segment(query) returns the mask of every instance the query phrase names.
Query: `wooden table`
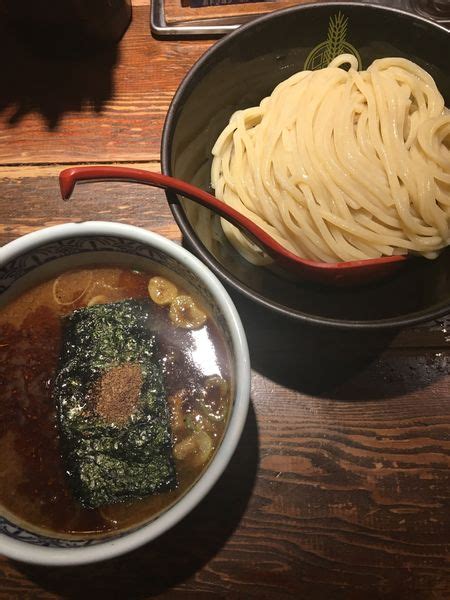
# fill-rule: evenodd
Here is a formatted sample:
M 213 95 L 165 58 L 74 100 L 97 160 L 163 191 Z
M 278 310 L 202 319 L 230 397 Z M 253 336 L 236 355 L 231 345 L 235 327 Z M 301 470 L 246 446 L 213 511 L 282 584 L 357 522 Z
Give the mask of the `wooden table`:
M 225 474 L 202 504 L 168 534 L 130 555 L 89 567 L 52 569 L 29 566 L 0 558 L 0 598 L 6 598 L 205 598 L 392 599 L 450 599 L 450 366 L 450 319 L 387 335 L 332 333 L 284 321 L 234 296 L 249 338 L 253 368 L 251 406 L 242 440 Z M 130 184 L 104 184 L 79 187 L 74 202 L 61 202 L 56 177 L 62 166 L 85 163 L 137 164 L 145 168 L 159 169 L 159 145 L 167 107 L 183 75 L 210 45 L 209 41 L 157 42 L 149 34 L 147 1 L 135 2 L 132 24 L 117 49 L 86 60 L 62 60 L 33 57 L 7 36 L 0 36 L 4 61 L 2 65 L 0 151 L 0 244 L 41 227 L 69 221 L 100 219 L 131 223 L 181 241 L 163 193 Z

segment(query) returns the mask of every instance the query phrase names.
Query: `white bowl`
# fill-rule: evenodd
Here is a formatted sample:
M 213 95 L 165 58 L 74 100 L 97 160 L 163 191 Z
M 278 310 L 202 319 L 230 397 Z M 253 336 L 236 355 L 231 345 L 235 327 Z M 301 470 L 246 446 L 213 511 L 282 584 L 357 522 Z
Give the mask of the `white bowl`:
M 169 529 L 185 516 L 201 501 L 224 471 L 234 451 L 242 432 L 248 409 L 250 389 L 250 367 L 247 342 L 239 316 L 227 292 L 217 278 L 196 258 L 185 249 L 157 234 L 129 225 L 107 222 L 87 222 L 58 225 L 28 234 L 0 248 L 0 299 L 8 298 L 13 285 L 16 289 L 34 277 L 39 279 L 43 269 L 49 273 L 62 265 L 81 264 L 94 257 L 119 262 L 130 255 L 139 262 L 152 261 L 188 280 L 188 285 L 201 295 L 218 323 L 230 350 L 235 391 L 229 418 L 222 441 L 213 458 L 195 484 L 169 508 L 149 522 L 129 531 L 123 531 L 107 538 L 83 539 L 62 539 L 29 531 L 9 517 L 0 516 L 0 553 L 16 560 L 43 565 L 75 565 L 105 560 L 130 551 L 154 539 Z

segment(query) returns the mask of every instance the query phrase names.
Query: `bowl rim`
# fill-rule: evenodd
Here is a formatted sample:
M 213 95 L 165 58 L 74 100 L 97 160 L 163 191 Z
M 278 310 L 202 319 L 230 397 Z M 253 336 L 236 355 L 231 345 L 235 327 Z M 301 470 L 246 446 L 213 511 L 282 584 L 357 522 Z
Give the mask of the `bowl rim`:
M 247 415 L 250 399 L 251 372 L 248 346 L 241 320 L 232 300 L 220 281 L 199 259 L 177 244 L 156 233 L 134 226 L 120 223 L 96 221 L 78 223 L 67 223 L 37 230 L 10 242 L 0 249 L 0 264 L 5 265 L 8 261 L 45 244 L 72 237 L 79 237 L 96 235 L 120 237 L 145 244 L 163 252 L 176 260 L 197 276 L 208 288 L 224 317 L 231 338 L 236 378 L 236 389 L 232 411 L 221 443 L 213 458 L 200 477 L 186 493 L 161 515 L 149 523 L 129 533 L 123 531 L 118 538 L 107 538 L 100 543 L 85 547 L 65 548 L 48 548 L 17 540 L 0 533 L 0 553 L 12 559 L 28 563 L 52 566 L 70 566 L 96 562 L 112 558 L 133 550 L 153 540 L 171 528 L 189 513 L 207 494 L 225 470 L 234 452 L 243 430 Z
M 269 310 L 294 320 L 316 325 L 338 329 L 356 330 L 395 329 L 429 321 L 446 315 L 450 310 L 450 298 L 424 314 L 424 311 L 416 311 L 403 316 L 396 316 L 382 319 L 362 320 L 339 319 L 319 316 L 284 306 L 278 302 L 269 300 L 242 281 L 221 263 L 215 257 L 202 243 L 188 219 L 180 203 L 178 194 L 166 190 L 166 196 L 171 212 L 189 247 L 210 269 L 228 285 L 252 301 L 256 302 Z M 171 156 L 173 137 L 178 110 L 183 101 L 182 97 L 193 85 L 197 74 L 210 60 L 217 50 L 233 42 L 234 38 L 266 21 L 282 18 L 286 14 L 330 8 L 345 9 L 356 7 L 365 10 L 374 10 L 387 14 L 396 14 L 416 22 L 420 22 L 450 36 L 450 30 L 428 18 L 403 9 L 370 3 L 333 1 L 308 3 L 280 9 L 256 18 L 241 26 L 210 46 L 188 71 L 179 85 L 173 97 L 165 119 L 161 141 L 161 165 L 163 174 L 172 175 Z

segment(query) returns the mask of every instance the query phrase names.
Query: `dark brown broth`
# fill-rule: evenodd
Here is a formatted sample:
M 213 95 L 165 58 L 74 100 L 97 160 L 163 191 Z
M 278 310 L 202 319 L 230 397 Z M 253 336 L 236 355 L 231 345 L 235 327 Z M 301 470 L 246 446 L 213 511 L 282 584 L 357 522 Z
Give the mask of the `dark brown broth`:
M 106 533 L 130 527 L 147 520 L 174 502 L 198 477 L 206 465 L 191 466 L 185 461 L 176 460 L 179 484 L 175 491 L 147 497 L 139 501 L 110 505 L 99 510 L 83 508 L 73 496 L 65 472 L 61 453 L 55 406 L 51 396 L 51 387 L 59 356 L 62 332 L 60 317 L 76 308 L 86 305 L 89 299 L 89 291 L 79 298 L 83 289 L 73 291 L 72 298 L 77 299 L 72 304 L 58 305 L 53 298 L 54 278 L 30 289 L 0 310 L 0 505 L 31 529 L 67 535 Z M 159 332 L 161 359 L 166 366 L 166 389 L 168 397 L 183 389 L 192 391 L 201 386 L 206 374 L 193 358 L 192 335 L 201 336 L 214 346 L 217 360 L 217 373 L 229 380 L 229 366 L 224 342 L 211 318 L 197 332 L 174 328 L 167 316 L 168 309 L 151 303 Z M 108 302 L 128 298 L 148 298 L 147 285 L 152 273 L 135 272 L 118 267 L 114 268 L 94 267 L 88 270 L 93 273 L 90 286 L 95 293 L 105 295 Z M 211 434 L 214 450 L 221 440 L 226 419 L 215 423 Z M 174 444 L 180 435 L 173 432 Z M 84 274 L 87 270 L 81 268 L 77 273 Z M 192 408 L 187 401 L 188 412 Z

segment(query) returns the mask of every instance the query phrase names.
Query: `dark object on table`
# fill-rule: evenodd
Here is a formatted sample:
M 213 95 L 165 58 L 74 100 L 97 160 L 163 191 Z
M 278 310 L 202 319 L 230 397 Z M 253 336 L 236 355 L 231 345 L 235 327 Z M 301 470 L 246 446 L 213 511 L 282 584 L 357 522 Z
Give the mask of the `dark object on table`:
M 406 12 L 361 4 L 334 3 L 304 5 L 269 14 L 241 27 L 208 50 L 187 75 L 175 95 L 165 123 L 162 144 L 162 172 L 184 180 L 206 190 L 210 190 L 211 148 L 235 110 L 257 105 L 281 81 L 298 71 L 320 63 L 330 19 L 340 12 L 346 19 L 345 44 L 358 52 L 364 69 L 375 59 L 387 56 L 407 57 L 425 68 L 434 78 L 449 107 L 450 103 L 450 76 L 448 70 L 448 51 L 450 44 L 450 33 L 441 26 Z M 243 259 L 226 240 L 217 220 L 212 220 L 207 239 L 198 238 L 193 221 L 175 194 L 167 193 L 171 209 L 188 245 L 224 281 L 249 298 L 276 312 L 302 321 L 335 327 L 376 329 L 403 326 L 439 317 L 450 311 L 450 253 L 448 248 L 435 260 L 411 259 L 395 276 L 378 283 L 348 290 L 297 282 L 267 268 L 256 267 Z
M 75 496 L 85 506 L 96 507 L 106 504 L 143 497 L 149 494 L 175 488 L 176 476 L 171 451 L 171 437 L 168 412 L 162 381 L 162 375 L 158 365 L 156 341 L 150 330 L 151 324 L 147 303 L 128 300 L 119 303 L 99 305 L 77 310 L 66 318 L 63 345 L 58 373 L 56 377 L 53 393 L 57 405 L 65 460 Z
M 52 50 L 58 55 L 63 55 L 76 52 L 85 53 L 97 47 L 118 42 L 128 27 L 131 17 L 131 0 L 41 0 L 37 2 L 18 2 L 14 0 L 0 0 L 0 15 L 12 25 L 17 33 L 24 41 L 43 53 Z
M 221 6 L 235 4 L 245 4 L 264 1 L 270 1 L 268 0 L 182 0 L 181 5 L 184 6 L 190 6 L 191 8 L 213 6 Z

